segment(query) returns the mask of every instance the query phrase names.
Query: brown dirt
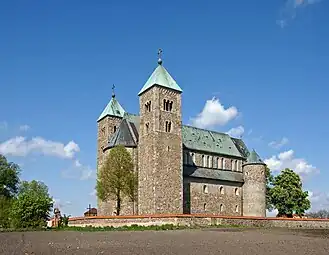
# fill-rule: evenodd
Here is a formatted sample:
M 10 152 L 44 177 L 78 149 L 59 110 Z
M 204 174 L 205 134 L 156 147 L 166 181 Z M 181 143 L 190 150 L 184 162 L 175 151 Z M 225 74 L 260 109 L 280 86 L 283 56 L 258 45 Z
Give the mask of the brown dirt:
M 145 255 L 150 254 L 177 254 L 181 255 L 186 254 L 222 254 L 233 255 L 237 254 L 252 255 L 260 254 L 273 255 L 292 254 L 305 255 L 313 255 L 329 254 L 329 230 L 294 230 L 272 229 L 222 229 L 187 230 L 166 231 L 100 232 L 77 232 L 73 231 L 41 232 L 0 233 L 0 254 L 95 254 L 141 254 Z

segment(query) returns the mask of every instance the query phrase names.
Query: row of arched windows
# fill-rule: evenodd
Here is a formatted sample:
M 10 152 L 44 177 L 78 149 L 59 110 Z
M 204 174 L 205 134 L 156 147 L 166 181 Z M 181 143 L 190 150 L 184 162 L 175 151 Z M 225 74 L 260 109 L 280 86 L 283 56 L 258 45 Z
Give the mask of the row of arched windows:
M 211 168 L 221 169 L 237 171 L 241 171 L 242 163 L 242 161 L 236 159 L 227 159 L 220 157 L 213 156 L 207 155 L 202 155 L 202 160 L 201 164 L 202 167 Z M 195 153 L 185 152 L 184 151 L 183 158 L 184 164 L 191 165 L 192 165 L 196 164 L 195 155 Z M 231 162 L 231 169 L 228 169 L 228 163 L 227 165 L 228 160 L 232 161 Z
M 208 185 L 203 185 L 203 193 L 208 194 L 209 192 Z M 224 193 L 224 188 L 225 187 L 221 186 L 219 188 L 219 192 L 222 196 Z M 237 196 L 239 196 L 239 188 L 235 187 L 237 188 L 234 188 L 234 194 Z

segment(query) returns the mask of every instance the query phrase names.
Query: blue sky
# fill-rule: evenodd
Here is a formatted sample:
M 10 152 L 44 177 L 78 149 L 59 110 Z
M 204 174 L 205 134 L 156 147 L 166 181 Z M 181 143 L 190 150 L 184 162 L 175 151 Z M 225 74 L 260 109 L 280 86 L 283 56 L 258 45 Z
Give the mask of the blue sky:
M 326 158 L 329 124 L 326 117 L 329 106 L 327 99 L 329 79 L 328 67 L 329 63 L 329 0 L 207 1 L 121 1 L 14 1 L 0 2 L 0 83 L 1 89 L 0 112 L 0 152 L 22 166 L 22 179 L 37 179 L 45 182 L 64 213 L 81 216 L 88 204 L 97 205 L 94 194 L 96 157 L 96 120 L 111 97 L 111 87 L 114 82 L 118 100 L 127 111 L 134 113 L 139 111 L 137 94 L 156 66 L 158 48 L 162 48 L 164 65 L 183 90 L 183 122 L 230 133 L 236 136 L 242 135 L 249 148 L 255 148 L 276 174 L 283 167 L 291 167 L 302 175 L 305 188 L 310 191 L 314 209 L 329 207 L 329 196 L 327 162 Z

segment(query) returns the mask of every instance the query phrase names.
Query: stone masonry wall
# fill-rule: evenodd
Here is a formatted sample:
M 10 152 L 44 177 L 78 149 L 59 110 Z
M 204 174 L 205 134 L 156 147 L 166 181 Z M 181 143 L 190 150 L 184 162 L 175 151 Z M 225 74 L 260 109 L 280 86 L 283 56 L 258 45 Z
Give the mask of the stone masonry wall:
M 250 216 L 265 217 L 266 213 L 266 184 L 265 169 L 265 165 L 261 164 L 248 164 L 243 166 L 244 177 L 243 194 L 243 216 Z
M 139 188 L 138 196 L 139 204 L 139 214 L 144 214 L 183 213 L 183 189 L 182 156 L 181 97 L 180 93 L 156 86 L 154 86 L 140 96 L 140 119 L 139 142 Z M 173 106 L 170 112 L 164 110 L 163 105 L 164 98 L 173 102 Z M 170 132 L 166 132 L 166 121 L 171 121 L 171 128 Z M 148 111 L 145 106 L 146 102 L 151 102 L 151 111 Z
M 115 127 L 118 128 L 119 125 L 122 119 L 123 118 L 117 117 L 106 116 L 106 117 L 101 120 L 97 123 L 98 128 L 96 129 L 98 130 L 97 135 L 97 163 L 96 161 L 97 168 L 97 172 L 98 172 L 102 165 L 104 161 L 105 157 L 103 150 L 107 145 L 108 143 L 109 136 L 114 133 Z M 98 199 L 97 200 L 98 208 L 98 212 L 101 216 L 103 214 L 102 209 L 106 207 L 107 206 L 102 204 L 104 203 Z M 109 214 L 104 214 L 104 215 L 108 215 Z
M 189 213 L 194 214 L 203 213 L 221 215 L 225 215 L 242 216 L 242 189 L 241 184 L 224 181 L 220 181 L 203 179 L 188 178 L 184 178 L 184 213 Z
M 71 218 L 69 221 L 69 226 L 84 227 L 88 226 L 99 227 L 111 226 L 116 227 L 135 225 L 140 225 L 145 226 L 170 224 L 184 226 L 194 226 L 203 227 L 214 225 L 224 225 L 228 226 L 237 225 L 249 227 L 284 228 L 293 228 L 316 229 L 329 229 L 329 219 L 299 219 L 277 218 L 245 217 L 239 216 L 235 217 L 208 215 L 204 214 L 202 215 L 170 215 L 138 216 L 126 217 L 122 216 L 114 217 L 85 217 Z

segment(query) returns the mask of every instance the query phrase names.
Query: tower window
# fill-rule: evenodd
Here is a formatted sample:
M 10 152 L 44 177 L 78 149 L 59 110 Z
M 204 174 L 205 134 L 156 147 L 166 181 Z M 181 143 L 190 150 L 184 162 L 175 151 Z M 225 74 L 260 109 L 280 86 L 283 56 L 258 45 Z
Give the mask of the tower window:
M 239 208 L 237 204 L 235 207 L 235 211 L 238 212 L 239 212 Z
M 164 99 L 163 102 L 163 107 L 165 108 L 162 108 L 166 111 L 170 111 L 171 113 L 173 106 L 173 101 L 171 101 Z
M 115 125 L 113 128 L 113 133 L 115 133 L 117 128 Z
M 220 194 L 224 194 L 224 188 L 221 186 L 219 190 L 220 192 Z
M 205 202 L 203 206 L 204 206 L 204 210 L 205 212 L 207 208 L 205 207 L 207 206 Z
M 220 212 L 224 211 L 223 210 L 223 204 L 220 204 Z
M 231 168 L 233 171 L 236 170 L 235 167 L 235 161 L 233 160 L 231 160 Z
M 239 194 L 239 189 L 237 188 L 235 188 L 235 195 L 238 196 Z
M 149 130 L 149 123 L 147 123 L 145 124 L 146 132 L 147 134 Z
M 150 112 L 151 110 L 151 101 L 149 101 L 145 104 L 145 108 L 146 112 Z
M 208 187 L 209 186 L 205 185 L 203 187 L 203 192 L 206 194 L 208 194 Z
M 171 132 L 171 122 L 170 121 L 166 121 L 165 131 L 167 132 Z

